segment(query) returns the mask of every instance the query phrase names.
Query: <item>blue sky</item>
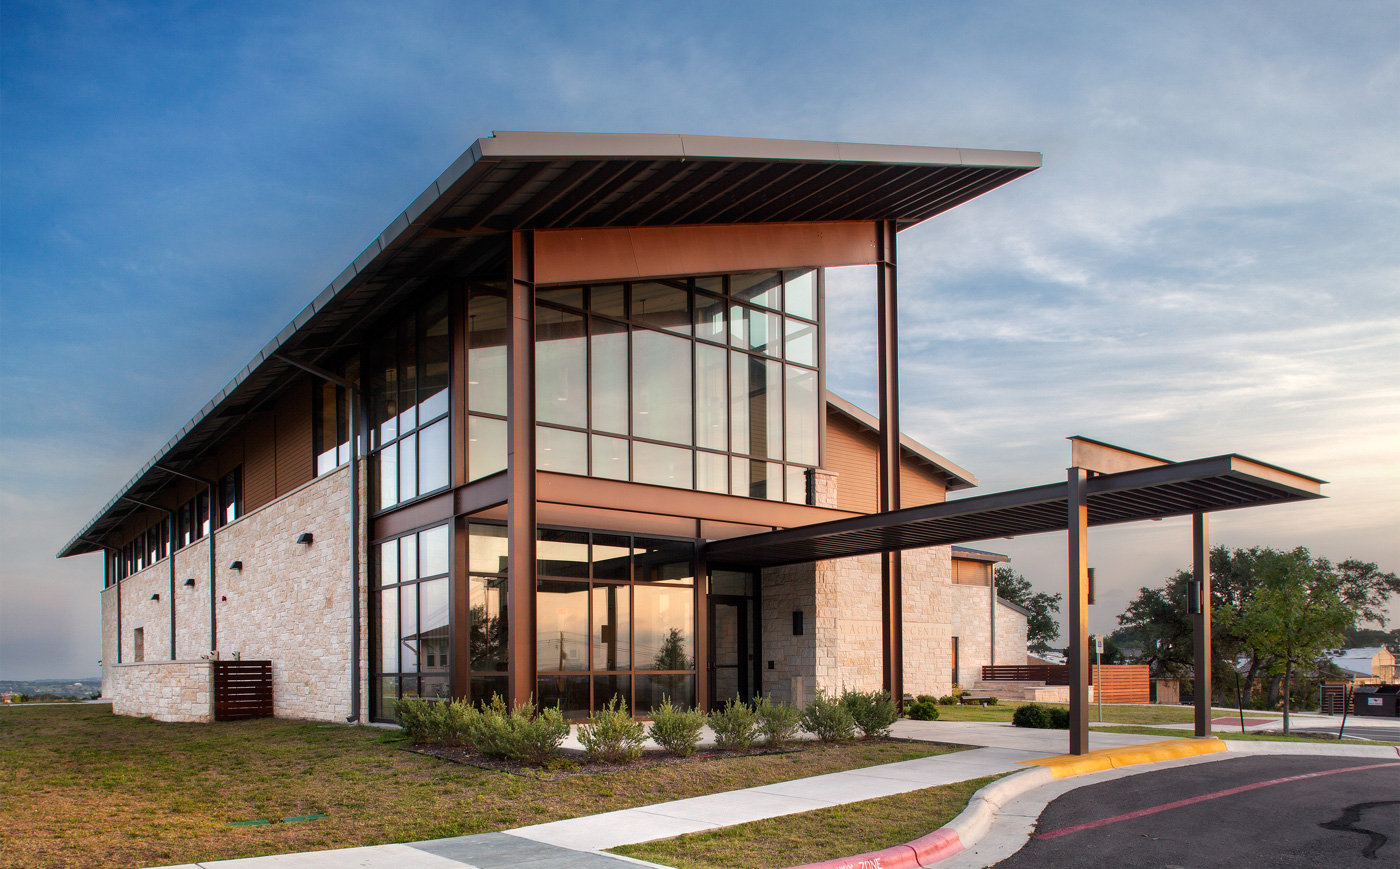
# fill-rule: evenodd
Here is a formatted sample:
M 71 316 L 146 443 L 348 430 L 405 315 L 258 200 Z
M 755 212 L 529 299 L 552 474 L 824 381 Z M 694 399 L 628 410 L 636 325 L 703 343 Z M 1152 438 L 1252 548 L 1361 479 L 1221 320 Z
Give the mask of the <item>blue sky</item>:
M 1355 2 L 1328 13 L 1315 4 L 1145 3 L 735 3 L 0 3 L 0 678 L 84 676 L 97 672 L 100 564 L 94 555 L 58 561 L 52 555 L 190 416 L 475 139 L 498 129 L 690 133 L 1034 150 L 1044 153 L 1044 169 L 900 236 L 904 429 L 979 475 L 985 492 L 1058 480 L 1068 460 L 1065 435 L 1083 434 L 1178 459 L 1236 451 L 1331 480 L 1326 502 L 1217 515 L 1213 537 L 1226 545 L 1306 546 L 1337 561 L 1352 555 L 1400 570 L 1400 42 L 1400 10 L 1391 2 Z M 1172 521 L 1090 533 L 1102 591 L 1090 626 L 1109 629 L 1126 599 L 1188 561 L 1189 525 Z M 868 408 L 873 404 L 873 306 L 857 275 L 832 281 L 832 386 Z M 1064 535 L 993 542 L 1041 589 L 1064 586 Z

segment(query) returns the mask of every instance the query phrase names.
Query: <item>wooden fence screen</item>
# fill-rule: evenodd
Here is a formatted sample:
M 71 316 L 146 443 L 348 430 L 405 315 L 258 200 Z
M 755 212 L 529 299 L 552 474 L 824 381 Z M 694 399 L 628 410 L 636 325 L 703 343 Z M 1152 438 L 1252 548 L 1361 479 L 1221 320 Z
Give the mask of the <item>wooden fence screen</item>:
M 1107 703 L 1150 703 L 1150 678 L 1148 665 L 1103 665 L 1103 700 Z M 1045 665 L 1005 666 L 982 666 L 982 681 L 1036 681 L 1043 682 L 1047 685 L 1068 685 L 1069 667 L 1064 665 Z M 1090 664 L 1089 684 L 1094 684 L 1098 667 Z
M 213 662 L 214 690 L 214 717 L 216 721 L 227 721 L 273 716 L 272 673 L 270 661 L 221 660 Z

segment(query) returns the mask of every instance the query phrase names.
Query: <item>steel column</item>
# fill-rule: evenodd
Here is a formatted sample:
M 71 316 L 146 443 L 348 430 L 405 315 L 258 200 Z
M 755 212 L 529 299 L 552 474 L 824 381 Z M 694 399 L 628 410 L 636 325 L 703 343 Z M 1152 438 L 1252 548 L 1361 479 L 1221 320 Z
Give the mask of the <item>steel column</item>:
M 1088 714 L 1089 710 L 1088 683 L 1089 676 L 1087 618 L 1087 541 L 1088 513 L 1086 495 L 1088 472 L 1084 468 L 1068 468 L 1067 496 L 1069 634 L 1070 754 L 1083 755 L 1089 751 Z
M 877 221 L 875 225 L 877 248 L 877 338 L 879 413 L 879 508 L 882 513 L 897 509 L 900 505 L 900 457 L 899 434 L 896 227 L 894 221 Z M 897 551 L 881 553 L 882 648 L 883 686 L 899 705 L 903 698 L 902 565 L 901 554 Z
M 1211 635 L 1212 630 L 1211 609 L 1211 574 L 1208 517 L 1207 513 L 1195 513 L 1193 517 L 1193 582 L 1197 588 L 1197 599 L 1200 605 L 1193 619 L 1195 703 L 1194 707 L 1195 737 L 1208 737 L 1211 733 L 1212 658 Z
M 508 395 L 507 400 L 507 467 L 508 493 L 507 522 L 508 550 L 508 597 L 509 703 L 521 704 L 534 694 L 536 670 L 536 475 L 534 336 L 534 233 L 518 230 L 511 235 L 512 276 L 508 299 L 507 362 Z

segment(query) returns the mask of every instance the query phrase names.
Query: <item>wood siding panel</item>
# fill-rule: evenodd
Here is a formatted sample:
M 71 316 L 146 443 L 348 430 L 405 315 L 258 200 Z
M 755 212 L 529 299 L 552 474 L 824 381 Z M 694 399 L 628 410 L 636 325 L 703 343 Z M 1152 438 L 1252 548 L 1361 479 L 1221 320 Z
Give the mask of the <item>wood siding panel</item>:
M 954 558 L 953 563 L 953 580 L 954 584 L 981 586 L 987 587 L 992 585 L 992 565 L 982 562 L 959 560 Z
M 312 432 L 312 397 L 308 382 L 303 380 L 279 400 L 276 407 L 276 495 L 280 497 L 310 481 L 314 475 Z
M 245 458 L 243 475 L 244 483 L 244 512 L 250 512 L 272 501 L 276 495 L 276 456 L 275 419 L 272 413 L 262 415 L 249 424 L 244 431 Z
M 826 468 L 839 474 L 836 484 L 839 509 L 863 513 L 875 513 L 879 504 L 878 449 L 875 437 L 842 417 L 833 414 L 828 416 L 826 436 Z M 945 486 L 928 471 L 905 460 L 901 468 L 901 506 L 906 507 L 942 502 L 945 498 Z

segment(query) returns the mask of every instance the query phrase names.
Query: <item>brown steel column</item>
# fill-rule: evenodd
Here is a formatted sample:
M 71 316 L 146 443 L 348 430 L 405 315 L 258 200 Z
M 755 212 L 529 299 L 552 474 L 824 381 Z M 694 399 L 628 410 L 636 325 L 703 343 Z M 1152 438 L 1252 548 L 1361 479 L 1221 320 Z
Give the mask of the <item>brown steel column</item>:
M 1208 737 L 1211 732 L 1212 657 L 1211 638 L 1212 627 L 1211 614 L 1211 571 L 1207 513 L 1195 513 L 1193 517 L 1193 581 L 1197 588 L 1198 611 L 1193 618 L 1194 639 L 1195 723 L 1194 733 L 1198 737 Z
M 900 465 L 898 397 L 896 224 L 892 221 L 880 221 L 875 224 L 877 247 L 877 336 L 879 415 L 879 511 L 884 512 L 900 508 Z M 899 552 L 885 552 L 881 561 L 882 646 L 883 685 L 898 705 L 903 698 L 902 631 L 902 560 Z
M 536 672 L 535 652 L 536 642 L 536 496 L 534 334 L 534 233 L 517 231 L 511 234 L 512 276 L 508 300 L 507 361 L 508 394 L 507 401 L 508 559 L 508 597 L 509 703 L 523 703 L 534 693 Z
M 1089 699 L 1088 694 L 1087 569 L 1087 528 L 1088 516 L 1085 489 L 1089 473 L 1081 468 L 1069 468 L 1067 483 L 1067 499 L 1069 631 L 1070 754 L 1083 755 L 1089 751 L 1088 726 Z

